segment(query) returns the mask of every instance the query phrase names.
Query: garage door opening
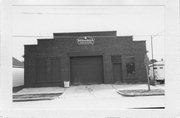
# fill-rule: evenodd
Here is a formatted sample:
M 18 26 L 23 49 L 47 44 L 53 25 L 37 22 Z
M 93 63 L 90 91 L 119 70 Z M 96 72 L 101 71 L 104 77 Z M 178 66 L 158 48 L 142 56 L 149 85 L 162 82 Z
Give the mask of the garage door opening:
M 71 84 L 76 85 L 81 85 L 96 84 L 100 84 L 104 83 L 103 80 L 103 57 L 101 56 L 81 56 L 79 57 L 71 57 L 70 60 L 70 74 Z

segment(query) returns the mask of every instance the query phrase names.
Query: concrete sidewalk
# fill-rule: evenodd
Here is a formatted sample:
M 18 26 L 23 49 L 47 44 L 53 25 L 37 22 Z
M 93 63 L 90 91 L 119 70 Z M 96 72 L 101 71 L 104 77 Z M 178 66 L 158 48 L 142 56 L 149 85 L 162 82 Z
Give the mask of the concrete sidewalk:
M 15 93 L 12 94 L 14 95 L 29 94 L 36 94 L 51 93 L 57 93 L 64 92 L 65 88 L 61 87 L 39 87 L 37 88 L 24 88 L 21 90 Z
M 115 91 L 119 90 L 138 89 L 148 89 L 147 85 L 143 84 L 133 85 L 118 85 L 112 84 L 114 85 L 108 84 L 102 84 L 98 85 L 88 85 L 72 86 L 69 88 L 54 87 L 32 88 L 27 88 L 20 91 L 15 94 L 37 93 L 59 92 L 63 92 L 63 94 L 58 98 L 53 100 L 47 101 L 41 101 L 21 102 L 14 102 L 13 105 L 14 108 L 20 108 L 47 109 L 60 109 L 64 110 L 69 109 L 79 109 L 88 110 L 92 109 L 94 110 L 98 110 L 105 109 L 103 110 L 122 109 L 134 108 L 145 107 L 164 107 L 165 105 L 165 96 L 153 96 L 133 97 L 126 97 L 122 96 Z M 151 86 L 151 89 L 164 89 L 164 85 L 158 85 L 156 86 Z

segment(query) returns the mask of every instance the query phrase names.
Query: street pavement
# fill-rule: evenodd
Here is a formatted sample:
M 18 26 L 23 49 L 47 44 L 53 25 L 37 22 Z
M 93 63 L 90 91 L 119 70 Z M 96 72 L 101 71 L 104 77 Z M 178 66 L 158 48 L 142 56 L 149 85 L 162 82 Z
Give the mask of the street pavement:
M 57 87 L 52 87 L 30 88 L 26 88 L 14 94 L 17 94 L 15 95 L 22 94 L 43 93 L 54 93 L 63 92 L 63 94 L 59 97 L 58 98 L 53 100 L 39 101 L 17 102 L 13 102 L 13 108 L 17 109 L 21 108 L 32 109 L 49 109 L 70 110 L 82 110 L 80 109 L 87 110 L 112 110 L 129 109 L 147 107 L 165 107 L 165 96 L 152 96 L 130 97 L 124 97 L 117 93 L 117 90 L 141 89 L 148 89 L 148 86 L 145 84 L 128 84 L 124 85 L 110 84 L 102 84 L 98 85 L 88 85 L 70 86 L 69 88 Z M 151 86 L 151 89 L 165 89 L 164 85 L 157 85 L 155 86 Z

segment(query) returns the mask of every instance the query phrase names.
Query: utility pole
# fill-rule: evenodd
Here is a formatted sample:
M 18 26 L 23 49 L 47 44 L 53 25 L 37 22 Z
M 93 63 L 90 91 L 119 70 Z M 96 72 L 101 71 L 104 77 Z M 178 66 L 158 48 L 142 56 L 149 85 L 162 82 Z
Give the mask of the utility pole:
M 153 70 L 152 73 L 153 73 L 153 80 L 154 80 L 154 82 L 155 82 L 154 61 L 153 60 L 154 59 L 154 55 L 153 55 L 153 36 L 151 35 L 152 68 Z M 154 84 L 155 84 L 155 83 Z
M 147 54 L 147 50 L 144 58 L 144 62 L 146 69 L 147 76 L 145 77 L 147 77 L 148 87 L 148 91 L 150 91 L 150 87 L 149 74 L 149 62 L 150 62 L 148 57 Z

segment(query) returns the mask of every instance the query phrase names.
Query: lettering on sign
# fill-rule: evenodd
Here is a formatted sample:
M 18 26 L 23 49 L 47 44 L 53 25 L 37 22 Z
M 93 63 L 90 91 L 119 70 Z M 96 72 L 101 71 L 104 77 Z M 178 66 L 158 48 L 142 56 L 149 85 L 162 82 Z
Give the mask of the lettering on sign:
M 81 37 L 77 39 L 77 44 L 80 45 L 93 45 L 95 40 L 93 37 L 89 36 L 83 36 L 85 37 Z

